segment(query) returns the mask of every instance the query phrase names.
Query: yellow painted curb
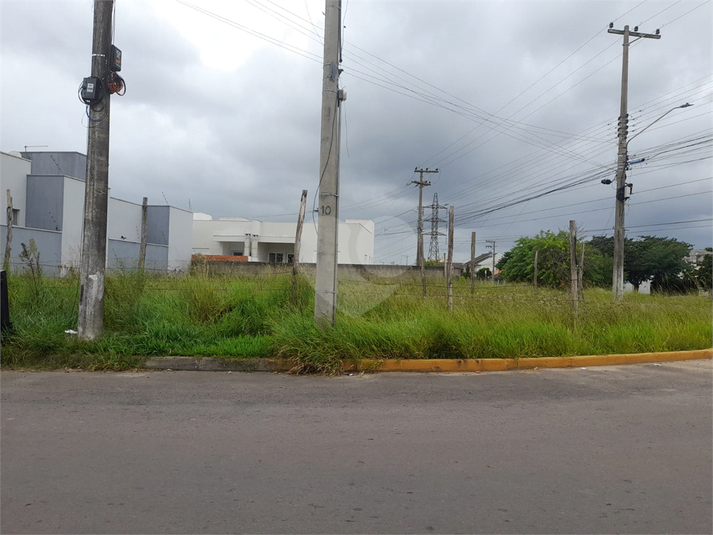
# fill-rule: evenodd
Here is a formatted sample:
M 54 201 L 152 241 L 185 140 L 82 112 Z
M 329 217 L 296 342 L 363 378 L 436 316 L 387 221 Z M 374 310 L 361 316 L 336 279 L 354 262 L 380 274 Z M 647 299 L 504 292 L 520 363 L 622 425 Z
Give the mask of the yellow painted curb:
M 521 369 L 583 367 L 662 362 L 666 362 L 713 358 L 713 348 L 708 349 L 672 352 L 660 352 L 629 354 L 595 355 L 582 356 L 505 359 L 389 359 L 382 360 L 366 359 L 358 361 L 344 361 L 344 371 L 380 371 L 447 372 L 468 372 L 501 371 Z

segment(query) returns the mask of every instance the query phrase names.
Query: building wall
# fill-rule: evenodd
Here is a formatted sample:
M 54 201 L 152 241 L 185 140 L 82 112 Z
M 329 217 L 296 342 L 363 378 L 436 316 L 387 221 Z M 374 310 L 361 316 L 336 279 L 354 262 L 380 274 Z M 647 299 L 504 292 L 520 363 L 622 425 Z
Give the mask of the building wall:
M 23 152 L 21 154 L 32 162 L 32 174 L 41 175 L 55 175 L 66 176 L 76 178 L 81 180 L 85 180 L 86 176 L 87 156 L 77 152 Z
M 373 221 L 369 220 L 346 220 L 343 229 L 340 225 L 339 246 L 340 255 L 339 262 L 345 264 L 369 264 L 373 263 L 374 255 L 374 243 L 375 225 Z
M 107 268 L 119 270 L 130 270 L 138 267 L 138 260 L 140 249 L 140 242 L 109 239 L 107 246 Z M 147 244 L 145 266 L 146 271 L 152 271 L 165 272 L 168 264 L 168 255 L 169 247 L 163 245 Z
M 215 220 L 193 220 L 193 252 L 214 255 L 230 255 L 237 251 L 250 256 L 250 261 L 268 262 L 270 252 L 282 252 L 286 256 L 293 253 L 296 230 L 296 222 L 262 222 L 231 218 Z M 374 252 L 374 222 L 369 220 L 349 220 L 339 224 L 338 245 L 338 264 L 369 264 L 373 262 Z M 305 221 L 302 232 L 302 240 L 300 254 L 300 263 L 316 262 L 317 240 L 317 231 L 316 226 L 311 219 Z M 250 255 L 250 242 L 252 242 L 252 255 Z
M 234 242 L 221 242 L 222 250 L 224 255 L 229 255 L 248 256 L 248 246 L 246 241 L 236 241 Z
M 109 198 L 107 235 L 108 239 L 132 241 L 140 244 L 141 236 L 142 208 L 141 204 L 139 204 L 115 198 Z
M 117 269 L 121 270 L 128 269 L 133 269 L 137 267 L 140 248 L 140 242 L 112 239 L 108 239 L 107 246 L 107 267 L 111 269 Z
M 170 206 L 156 206 L 152 205 L 147 207 L 147 242 L 162 245 L 169 245 Z
M 0 151 L 0 192 L 11 189 L 15 208 L 19 210 L 17 223 L 14 228 L 13 263 L 17 263 L 20 242 L 36 235 L 42 262 L 49 262 L 59 274 L 71 267 L 79 269 L 81 257 L 86 166 L 86 156 L 80 153 L 48 152 L 24 152 L 25 158 Z M 187 269 L 190 263 L 192 228 L 192 213 L 168 206 L 150 206 L 148 214 L 148 239 L 146 267 L 153 270 Z M 107 235 L 107 262 L 112 267 L 136 265 L 140 244 L 142 208 L 140 204 L 109 197 Z M 6 228 L 3 216 L 0 222 L 5 240 Z
M 26 195 L 26 227 L 32 228 L 61 231 L 63 223 L 64 203 L 64 176 L 27 175 Z
M 168 235 L 169 239 L 168 244 L 168 270 L 189 270 L 192 251 L 192 244 L 191 240 L 193 223 L 191 212 L 170 206 Z
M 83 229 L 83 218 L 85 187 L 85 182 L 79 179 L 64 177 L 64 203 L 62 231 L 62 265 L 66 268 L 70 268 L 79 269 L 81 261 L 81 249 Z
M 270 262 L 270 253 L 281 253 L 283 256 L 282 263 L 287 263 L 289 256 L 294 253 L 294 243 L 265 243 L 260 245 L 259 256 L 257 259 L 258 262 Z
M 146 253 L 145 269 L 153 271 L 165 272 L 169 263 L 168 258 L 169 249 L 167 245 L 147 244 Z
M 60 274 L 62 233 L 57 231 L 30 229 L 19 227 L 13 227 L 12 237 L 10 267 L 12 271 L 22 272 L 26 264 L 18 257 L 22 250 L 21 244 L 23 243 L 28 247 L 30 243 L 30 239 L 34 239 L 40 254 L 40 264 L 45 275 L 54 276 Z M 2 243 L 2 253 L 4 256 L 4 248 L 7 238 L 7 226 L 0 226 L 0 243 Z
M 25 219 L 26 215 L 26 177 L 31 171 L 31 162 L 18 156 L 11 154 L 0 152 L 0 197 L 2 200 L 1 206 L 7 207 L 7 189 L 11 189 L 11 195 L 13 199 L 13 208 L 19 210 L 18 215 L 17 225 L 21 227 L 26 225 Z M 2 217 L 2 223 L 5 224 L 5 217 Z

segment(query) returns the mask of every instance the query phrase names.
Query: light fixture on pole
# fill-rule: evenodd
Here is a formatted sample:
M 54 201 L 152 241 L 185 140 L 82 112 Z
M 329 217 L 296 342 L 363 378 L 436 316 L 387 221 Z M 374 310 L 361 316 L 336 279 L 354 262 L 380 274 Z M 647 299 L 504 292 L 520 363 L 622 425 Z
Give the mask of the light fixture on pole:
M 628 159 L 628 144 L 637 136 L 675 110 L 692 106 L 692 104 L 686 103 L 669 110 L 624 142 L 620 140 L 620 149 L 619 162 L 617 166 L 617 175 L 616 202 L 615 206 L 617 218 L 615 223 L 614 242 L 614 265 L 612 294 L 615 301 L 623 299 L 624 271 L 624 246 L 625 238 L 624 203 L 630 197 L 625 193 L 628 186 L 630 196 L 632 184 L 626 182 L 626 171 L 630 163 Z M 605 184 L 612 184 L 610 178 L 600 181 Z M 620 133 L 625 139 L 627 129 Z M 641 158 L 636 164 L 645 160 Z
M 647 126 L 635 134 L 630 138 L 629 138 L 627 142 L 627 146 L 633 139 L 642 133 L 669 114 L 675 110 L 690 107 L 694 105 L 686 102 L 685 104 L 678 106 L 672 108 L 666 112 Z

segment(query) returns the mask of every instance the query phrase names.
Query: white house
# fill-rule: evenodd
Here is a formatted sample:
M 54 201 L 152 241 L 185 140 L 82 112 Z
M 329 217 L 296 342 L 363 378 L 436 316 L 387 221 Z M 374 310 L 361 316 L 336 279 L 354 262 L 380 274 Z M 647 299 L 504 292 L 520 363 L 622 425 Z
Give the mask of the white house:
M 290 263 L 294 256 L 294 248 L 296 232 L 296 222 L 270 222 L 238 218 L 221 218 L 214 220 L 209 214 L 195 213 L 193 221 L 193 252 L 208 255 L 246 256 L 250 262 Z M 338 240 L 338 264 L 373 264 L 375 226 L 373 221 L 367 220 L 348 219 L 339 223 Z M 304 263 L 315 263 L 317 254 L 317 233 L 316 222 L 306 219 L 303 226 L 299 262 Z
M 34 239 L 40 253 L 40 261 L 46 274 L 61 274 L 72 268 L 79 268 L 81 253 L 86 167 L 86 155 L 74 152 L 42 152 L 8 153 L 0 152 L 0 192 L 5 202 L 6 192 L 10 190 L 13 203 L 13 229 L 11 265 L 14 269 L 20 266 L 21 243 L 28 244 L 30 239 Z M 162 271 L 186 269 L 190 263 L 192 216 L 191 212 L 169 206 L 149 205 L 147 212 L 147 238 L 146 269 Z M 107 236 L 107 266 L 112 267 L 134 267 L 138 259 L 142 221 L 142 204 L 109 197 Z M 0 247 L 3 251 L 7 234 L 7 221 L 2 217 L 0 228 Z

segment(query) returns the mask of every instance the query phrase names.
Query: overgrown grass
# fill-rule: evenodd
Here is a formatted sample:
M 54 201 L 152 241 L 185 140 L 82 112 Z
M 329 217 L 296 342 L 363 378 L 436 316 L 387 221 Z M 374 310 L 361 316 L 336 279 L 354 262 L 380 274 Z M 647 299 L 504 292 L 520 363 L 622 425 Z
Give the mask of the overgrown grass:
M 96 342 L 82 341 L 64 331 L 76 330 L 79 284 L 77 277 L 37 280 L 27 276 L 11 275 L 9 282 L 11 318 L 16 328 L 2 339 L 2 366 L 11 367 L 122 369 L 139 367 L 146 356 L 174 355 L 209 356 L 233 359 L 252 357 L 280 357 L 294 360 L 297 372 L 338 373 L 343 359 L 508 358 L 685 350 L 711 347 L 713 334 L 710 297 L 627 295 L 622 303 L 612 303 L 609 291 L 588 289 L 575 317 L 566 291 L 480 284 L 471 296 L 469 281 L 457 281 L 454 290 L 454 313 L 448 314 L 443 281 L 429 281 L 429 296 L 422 298 L 420 281 L 405 279 L 401 281 L 341 282 L 336 326 L 318 329 L 313 319 L 314 296 L 310 281 L 302 279 L 294 296 L 288 275 L 215 278 L 199 275 L 166 277 L 126 270 L 107 276 L 105 307 L 105 335 Z

